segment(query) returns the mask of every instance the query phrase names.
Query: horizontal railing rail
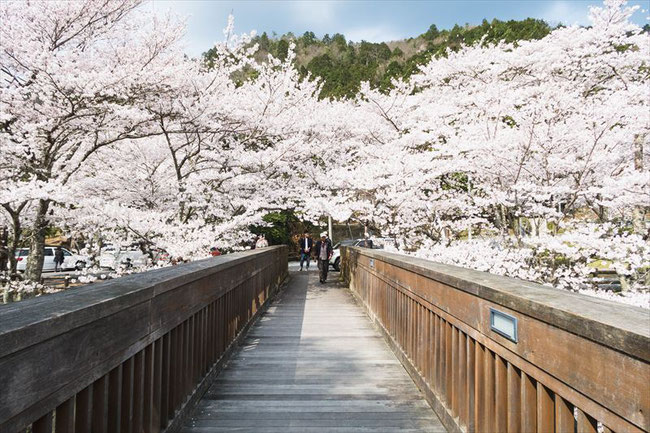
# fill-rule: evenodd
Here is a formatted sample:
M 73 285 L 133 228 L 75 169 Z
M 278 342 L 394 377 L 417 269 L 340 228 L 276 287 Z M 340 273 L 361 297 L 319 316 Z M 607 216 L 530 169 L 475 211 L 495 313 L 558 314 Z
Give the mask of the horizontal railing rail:
M 0 432 L 12 433 L 30 429 L 34 433 L 94 432 L 129 433 L 172 431 L 177 427 L 179 416 L 207 387 L 209 378 L 214 375 L 245 330 L 264 307 L 287 273 L 287 247 L 272 247 L 263 249 L 217 257 L 182 265 L 147 272 L 0 307 Z
M 345 248 L 342 252 L 342 272 L 352 291 L 364 305 L 449 431 L 464 432 L 647 432 L 650 427 L 650 316 L 648 310 L 550 288 L 519 280 L 432 262 L 402 255 L 359 248 Z

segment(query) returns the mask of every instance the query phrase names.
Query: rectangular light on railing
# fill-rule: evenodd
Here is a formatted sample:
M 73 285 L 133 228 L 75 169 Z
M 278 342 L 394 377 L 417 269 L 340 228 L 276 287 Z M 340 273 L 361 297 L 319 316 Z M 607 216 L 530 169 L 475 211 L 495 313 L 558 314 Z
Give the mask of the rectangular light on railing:
M 493 331 L 516 343 L 518 340 L 517 323 L 517 319 L 510 315 L 491 308 L 490 309 L 490 326 Z

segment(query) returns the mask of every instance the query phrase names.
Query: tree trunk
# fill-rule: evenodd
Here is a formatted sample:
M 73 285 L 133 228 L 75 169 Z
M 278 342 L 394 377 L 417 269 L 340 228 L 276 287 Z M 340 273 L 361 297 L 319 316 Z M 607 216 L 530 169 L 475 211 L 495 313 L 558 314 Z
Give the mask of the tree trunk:
M 30 250 L 26 267 L 25 278 L 30 281 L 39 282 L 41 277 L 44 261 L 44 251 L 47 222 L 46 218 L 49 207 L 50 201 L 41 199 L 38 203 L 36 213 L 36 217 L 32 227 L 30 243 Z
M 500 228 L 502 238 L 508 235 L 508 215 L 507 217 L 506 209 L 504 205 L 499 205 L 499 213 L 501 221 L 502 224 Z
M 520 246 L 523 244 L 522 240 L 523 234 L 521 218 L 522 217 L 518 216 L 511 215 L 511 219 L 510 221 L 512 230 L 517 242 L 517 245 Z
M 536 218 L 537 224 L 536 230 L 537 236 L 543 235 L 547 235 L 549 232 L 548 227 L 548 223 L 547 219 L 543 217 Z
M 619 275 L 619 281 L 621 286 L 621 290 L 622 292 L 626 292 L 630 290 L 630 286 L 629 277 L 625 275 Z
M 643 147 L 645 136 L 643 135 L 636 135 L 635 138 L 634 167 L 636 171 L 642 172 L 644 167 L 643 154 Z M 641 235 L 645 234 L 645 220 L 644 222 L 645 214 L 644 216 L 645 210 L 643 206 L 634 206 L 633 213 L 633 228 L 634 232 Z
M 22 227 L 21 228 L 20 218 L 18 213 L 11 213 L 13 237 L 9 246 L 9 275 L 16 275 L 17 270 L 16 252 L 19 246 Z
M 20 244 L 21 234 L 22 228 L 20 220 L 20 215 L 22 211 L 27 204 L 27 202 L 23 202 L 14 209 L 8 204 L 1 205 L 10 216 L 12 223 L 12 229 L 13 235 L 10 243 L 8 243 L 9 265 L 9 271 L 10 275 L 15 275 L 17 270 L 17 263 L 15 254 Z

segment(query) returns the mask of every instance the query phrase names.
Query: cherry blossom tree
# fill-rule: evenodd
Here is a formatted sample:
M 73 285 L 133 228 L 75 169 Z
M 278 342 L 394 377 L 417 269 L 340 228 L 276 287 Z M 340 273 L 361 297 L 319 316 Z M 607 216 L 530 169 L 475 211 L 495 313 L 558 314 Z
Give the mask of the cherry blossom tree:
M 272 57 L 262 64 L 254 63 L 252 56 L 253 50 L 245 48 L 249 38 L 240 36 L 234 37 L 228 27 L 226 41 L 219 43 L 208 68 L 197 60 L 188 60 L 183 76 L 173 82 L 174 90 L 146 108 L 155 120 L 151 130 L 160 132 L 157 136 L 107 147 L 95 153 L 86 166 L 76 174 L 75 210 L 60 216 L 65 224 L 87 231 L 93 227 L 101 228 L 104 237 L 113 237 L 125 242 L 137 242 L 149 248 L 163 249 L 176 257 L 191 258 L 204 256 L 210 247 L 218 244 L 220 248 L 240 248 L 250 235 L 249 226 L 261 222 L 262 216 L 271 211 L 292 206 L 290 183 L 294 162 L 307 147 L 315 124 L 303 120 L 319 106 L 327 103 L 316 100 L 320 83 L 300 79 L 290 56 L 282 63 Z M 232 79 L 243 71 L 252 76 L 239 82 Z
M 75 2 L 4 2 L 0 5 L 2 84 L 0 96 L 2 103 L 0 152 L 7 161 L 4 171 L 15 180 L 8 202 L 16 209 L 26 200 L 34 203 L 29 254 L 26 277 L 33 280 L 39 280 L 43 261 L 43 247 L 49 211 L 53 202 L 64 199 L 70 180 L 92 155 L 102 148 L 122 141 L 150 136 L 158 132 L 151 130 L 152 115 L 142 107 L 168 91 L 167 82 L 180 73 L 182 56 L 174 44 L 181 34 L 182 27 L 172 21 L 149 17 L 141 11 L 135 12 L 140 2 L 135 0 L 106 1 Z
M 477 224 L 492 233 L 495 228 L 506 238 L 509 231 L 517 237 L 516 241 L 486 242 L 481 254 L 510 269 L 528 261 L 535 272 L 529 278 L 565 285 L 577 283 L 589 258 L 606 256 L 600 248 L 587 247 L 587 232 L 595 245 L 606 239 L 620 245 L 630 245 L 622 236 L 632 216 L 647 208 L 650 178 L 643 161 L 649 157 L 646 143 L 650 126 L 647 93 L 650 37 L 628 21 L 636 8 L 625 7 L 622 1 L 607 1 L 605 7 L 591 9 L 592 28 L 573 27 L 558 29 L 542 40 L 492 46 L 478 44 L 430 61 L 409 83 L 398 83 L 389 95 L 365 88 L 361 104 L 383 124 L 368 132 L 378 150 L 367 153 L 389 155 L 398 174 L 393 180 L 382 169 L 379 176 L 361 181 L 376 186 L 386 182 L 386 194 L 375 191 L 370 208 L 383 232 L 397 231 L 411 248 L 429 249 L 440 242 L 448 229 L 460 240 Z M 539 261 L 550 251 L 575 265 L 563 283 L 541 271 L 545 265 Z M 628 248 L 629 257 L 617 257 L 631 269 L 647 269 L 647 251 L 643 248 Z M 520 250 L 509 260 L 491 249 L 491 244 Z M 549 221 L 557 231 L 565 231 L 561 242 L 543 235 Z M 447 240 L 443 245 L 452 254 L 474 248 Z M 587 225 L 574 226 L 580 220 L 594 219 L 609 226 L 587 230 Z M 570 255 L 560 245 L 579 241 L 583 246 Z M 380 217 L 382 207 L 392 210 L 392 219 Z M 537 239 L 523 241 L 522 236 L 532 232 Z M 538 251 L 533 260 L 521 256 Z M 471 267 L 472 260 L 462 263 Z
M 46 226 L 53 224 L 117 243 L 139 242 L 148 251 L 162 249 L 177 257 L 201 258 L 210 247 L 242 248 L 250 228 L 271 210 L 292 209 L 308 220 L 328 215 L 339 221 L 354 219 L 398 241 L 400 250 L 441 261 L 574 289 L 586 288 L 593 260 L 608 260 L 626 282 L 643 286 L 649 260 L 644 216 L 650 202 L 648 85 L 650 80 L 650 36 L 629 20 L 638 8 L 613 0 L 591 9 L 592 26 L 559 28 L 541 40 L 467 46 L 433 59 L 407 81 L 395 80 L 387 93 L 364 84 L 355 100 L 318 100 L 320 80 L 300 77 L 293 64 L 293 49 L 283 61 L 270 57 L 259 63 L 249 35 L 235 35 L 231 17 L 223 41 L 215 46 L 208 61 L 186 58 L 178 42 L 184 29 L 178 20 L 147 15 L 137 0 L 90 0 L 83 2 L 7 2 L 0 4 L 0 60 L 1 64 L 0 161 L 0 203 L 17 247 L 22 228 L 28 227 L 31 248 L 26 277 L 39 280 Z

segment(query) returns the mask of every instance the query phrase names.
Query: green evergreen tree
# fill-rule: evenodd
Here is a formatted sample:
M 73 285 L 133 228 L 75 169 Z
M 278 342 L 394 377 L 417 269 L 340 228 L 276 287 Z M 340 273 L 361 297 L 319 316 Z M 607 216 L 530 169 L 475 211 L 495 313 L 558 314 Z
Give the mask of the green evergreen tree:
M 551 30 L 548 24 L 542 20 L 529 18 L 521 21 L 502 21 L 495 19 L 490 22 L 485 19 L 478 26 L 456 25 L 449 30 L 439 30 L 434 23 L 420 36 L 401 41 L 396 41 L 393 50 L 385 43 L 373 43 L 365 41 L 358 43 L 347 41 L 344 35 L 337 33 L 333 35 L 325 34 L 320 41 L 312 31 L 307 31 L 297 39 L 290 31 L 280 37 L 273 31 L 270 37 L 266 32 L 254 38 L 251 42 L 259 44 L 259 51 L 256 55 L 257 61 L 264 62 L 268 53 L 272 54 L 282 60 L 286 60 L 290 41 L 296 40 L 296 66 L 302 77 L 321 78 L 323 82 L 320 98 L 354 98 L 363 80 L 384 91 L 390 89 L 392 79 L 397 78 L 407 79 L 433 57 L 447 56 L 447 49 L 457 50 L 463 45 L 472 45 L 477 43 L 492 44 L 504 41 L 515 44 L 521 40 L 539 39 L 547 35 Z M 233 77 L 239 84 L 254 75 L 250 70 L 245 69 Z M 211 57 L 215 52 L 211 49 L 204 54 L 204 60 L 207 67 L 212 67 Z M 412 52 L 412 47 L 417 47 L 418 51 L 410 56 L 405 55 L 405 48 Z M 643 30 L 650 32 L 650 25 L 646 25 Z M 427 49 L 421 50 L 422 45 Z
M 285 39 L 280 39 L 277 44 L 275 52 L 275 56 L 279 59 L 283 61 L 287 58 L 288 53 L 289 45 L 288 41 Z

